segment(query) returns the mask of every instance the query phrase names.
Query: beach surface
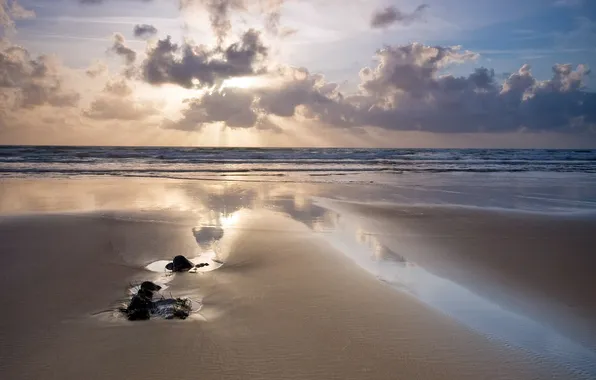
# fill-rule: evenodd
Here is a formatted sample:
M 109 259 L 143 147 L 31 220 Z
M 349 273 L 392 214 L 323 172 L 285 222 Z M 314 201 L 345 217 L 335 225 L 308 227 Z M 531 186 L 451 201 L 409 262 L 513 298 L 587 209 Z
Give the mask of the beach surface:
M 3 311 L 0 317 L 0 371 L 6 379 L 162 379 L 167 376 L 179 379 L 555 379 L 591 378 L 589 363 L 552 357 L 465 323 L 458 309 L 451 313 L 414 291 L 401 291 L 384 275 L 402 272 L 375 273 L 345 248 L 360 244 L 374 247 L 373 268 L 418 267 L 532 320 L 545 316 L 540 322 L 583 348 L 580 359 L 589 361 L 594 334 L 594 281 L 590 273 L 595 261 L 588 248 L 596 246 L 595 221 L 589 217 L 547 216 L 430 206 L 404 207 L 332 199 L 342 188 L 319 185 L 210 183 L 123 179 L 13 180 L 3 182 L 0 225 L 1 256 L 0 277 Z M 181 254 L 192 257 L 211 249 L 225 265 L 208 272 L 167 276 L 167 293 L 203 303 L 200 311 L 189 320 L 128 322 L 113 311 L 128 295 L 130 284 L 145 280 L 163 281 L 165 274 L 146 270 L 149 264 Z M 222 228 L 223 238 L 205 242 L 194 231 L 203 227 Z M 338 239 L 337 231 L 349 232 L 342 223 L 356 223 L 356 243 Z M 347 186 L 342 194 L 361 194 L 360 199 L 371 196 L 366 190 Z

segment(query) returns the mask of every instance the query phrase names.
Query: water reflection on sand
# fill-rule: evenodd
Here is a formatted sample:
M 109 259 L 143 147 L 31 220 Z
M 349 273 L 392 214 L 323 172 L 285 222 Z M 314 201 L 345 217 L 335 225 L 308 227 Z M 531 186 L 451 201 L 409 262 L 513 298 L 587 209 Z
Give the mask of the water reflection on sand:
M 313 202 L 313 197 L 348 198 L 352 197 L 361 201 L 385 199 L 379 194 L 362 187 L 356 188 L 344 184 L 340 192 L 337 186 L 320 186 L 292 183 L 178 182 L 174 181 L 89 179 L 85 180 L 71 180 L 7 181 L 3 183 L 0 212 L 4 214 L 31 212 L 132 212 L 135 218 L 153 220 L 168 211 L 168 222 L 176 215 L 195 225 L 191 231 L 197 243 L 197 257 L 211 251 L 210 260 L 220 259 L 219 254 L 225 251 L 220 244 L 223 238 L 233 236 L 239 225 L 247 226 L 245 218 L 250 218 L 251 210 L 265 209 L 281 213 L 304 224 L 365 270 L 396 289 L 406 292 L 431 307 L 490 337 L 543 356 L 552 357 L 574 368 L 596 375 L 596 354 L 582 347 L 540 322 L 506 309 L 475 293 L 472 284 L 461 285 L 454 281 L 437 276 L 385 245 L 377 232 L 369 229 L 358 217 L 337 210 L 324 202 Z
M 358 265 L 382 281 L 400 291 L 406 292 L 425 304 L 453 318 L 488 337 L 528 351 L 538 356 L 552 358 L 565 365 L 589 376 L 596 376 L 596 353 L 575 342 L 541 322 L 509 310 L 475 293 L 473 287 L 467 288 L 447 279 L 435 275 L 390 249 L 381 242 L 379 234 L 366 229 L 358 218 L 328 210 L 326 216 L 312 226 L 317 231 L 322 232 L 326 240 L 334 247 L 345 254 Z

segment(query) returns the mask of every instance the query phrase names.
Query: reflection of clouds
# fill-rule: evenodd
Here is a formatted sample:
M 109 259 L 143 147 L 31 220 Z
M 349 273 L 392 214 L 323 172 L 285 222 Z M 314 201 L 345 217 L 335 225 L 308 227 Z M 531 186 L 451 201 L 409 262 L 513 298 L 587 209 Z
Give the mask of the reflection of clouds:
M 228 215 L 243 208 L 252 207 L 257 195 L 256 189 L 245 187 L 241 188 L 222 182 L 209 183 L 144 180 L 114 178 L 100 179 L 92 178 L 75 180 L 53 179 L 27 180 L 14 179 L 4 180 L 0 189 L 0 213 L 82 211 L 121 210 L 168 210 L 194 212 L 202 214 L 211 211 L 215 212 L 214 219 L 218 219 L 220 214 Z
M 351 235 L 355 243 L 366 248 L 366 251 L 370 253 L 370 259 L 375 262 L 388 261 L 403 265 L 408 262 L 404 257 L 393 251 L 381 242 L 378 235 L 371 232 L 353 221 L 344 221 L 339 213 L 324 208 L 313 204 L 310 199 L 301 197 L 294 198 L 289 197 L 284 199 L 275 199 L 271 201 L 277 211 L 280 211 L 305 224 L 315 232 L 324 233 L 333 233 L 338 231 L 342 231 Z M 297 202 L 296 198 L 301 198 Z
M 198 227 L 193 228 L 193 234 L 198 245 L 202 248 L 207 248 L 211 246 L 215 242 L 221 239 L 224 235 L 224 229 L 220 227 L 210 226 L 205 226 L 196 228 Z
M 298 194 L 294 195 L 294 209 L 297 210 L 304 210 L 308 208 L 311 204 L 308 199 L 304 194 Z
M 368 243 L 369 241 L 369 239 L 368 232 L 367 232 L 360 227 L 358 227 L 355 232 L 356 240 L 358 243 L 364 245 Z
M 313 219 L 311 227 L 313 231 L 325 233 L 331 230 L 336 229 L 339 221 L 339 215 L 329 212 L 322 217 Z
M 310 200 L 301 195 L 296 196 L 290 193 L 268 200 L 269 207 L 276 211 L 284 213 L 292 218 L 305 224 L 311 229 L 316 230 L 315 226 L 326 226 L 330 224 L 327 220 L 329 213 L 325 208 L 314 205 Z
M 333 212 L 312 203 L 310 196 L 319 194 L 330 189 L 294 183 L 236 183 L 221 181 L 200 182 L 196 181 L 172 181 L 124 178 L 91 178 L 74 180 L 54 179 L 25 180 L 19 179 L 4 180 L 0 190 L 0 213 L 39 212 L 139 210 L 150 211 L 156 210 L 174 211 L 189 215 L 194 221 L 195 227 L 192 232 L 200 248 L 207 249 L 220 240 L 241 222 L 242 209 L 268 208 L 283 213 L 303 223 L 316 232 L 328 233 L 335 230 L 345 228 L 338 213 Z M 388 260 L 400 262 L 399 256 L 389 250 L 373 235 L 363 228 L 358 228 L 355 232 L 357 241 L 367 246 L 374 261 Z
M 376 249 L 375 253 L 378 261 L 392 261 L 397 263 L 404 264 L 404 265 L 408 263 L 406 259 L 402 256 L 393 251 L 387 247 L 377 241 Z
M 112 210 L 164 210 L 187 211 L 201 211 L 204 207 L 201 203 L 191 199 L 183 188 L 170 184 L 139 180 L 103 179 L 69 180 L 59 179 L 45 179 L 41 180 L 4 180 L 1 187 L 0 208 L 0 213 L 38 212 L 89 211 Z
M 371 232 L 359 226 L 357 226 L 354 233 L 356 242 L 361 245 L 366 247 L 371 254 L 370 258 L 374 261 L 389 261 L 404 264 L 407 262 L 405 258 L 390 249 L 381 242 L 378 235 Z

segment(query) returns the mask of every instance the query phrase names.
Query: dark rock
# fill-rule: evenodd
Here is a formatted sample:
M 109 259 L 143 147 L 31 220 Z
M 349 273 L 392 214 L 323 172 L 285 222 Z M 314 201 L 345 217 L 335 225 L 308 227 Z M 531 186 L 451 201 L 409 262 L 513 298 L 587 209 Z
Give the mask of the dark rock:
M 166 269 L 170 270 L 174 272 L 180 272 L 187 271 L 193 268 L 195 265 L 191 262 L 185 257 L 181 255 L 179 255 L 174 257 L 173 262 L 166 265 Z
M 152 291 L 152 292 L 161 290 L 162 287 L 152 282 L 148 281 L 144 281 L 140 286 L 140 289 L 143 290 L 147 290 Z
M 153 301 L 154 292 L 161 290 L 161 286 L 146 280 L 140 286 L 137 294 L 133 296 L 127 308 L 120 308 L 119 310 L 126 315 L 127 319 L 132 321 L 147 320 L 154 316 L 158 316 L 167 319 L 185 319 L 191 314 L 191 300 L 183 298 L 162 298 L 156 301 Z
M 129 320 L 145 320 L 150 318 L 150 312 L 152 305 L 152 293 L 149 293 L 151 298 L 147 298 L 147 292 L 140 289 L 138 294 L 133 296 L 128 306 L 125 310 L 126 315 Z
M 131 321 L 144 320 L 149 320 L 151 315 L 151 313 L 150 308 L 135 308 L 131 309 L 130 306 L 126 311 L 127 319 Z
M 149 281 L 146 281 L 141 284 L 137 294 L 132 297 L 131 301 L 125 310 L 128 320 L 145 320 L 150 318 L 150 313 L 152 306 L 153 293 L 160 290 L 161 286 Z

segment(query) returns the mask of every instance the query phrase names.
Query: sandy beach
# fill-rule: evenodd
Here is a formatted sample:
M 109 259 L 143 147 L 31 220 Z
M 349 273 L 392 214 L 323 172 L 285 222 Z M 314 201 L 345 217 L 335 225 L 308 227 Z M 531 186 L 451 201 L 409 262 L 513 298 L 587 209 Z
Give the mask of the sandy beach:
M 3 188 L 3 216 L 0 220 L 2 305 L 6 305 L 0 319 L 0 365 L 3 379 L 160 379 L 167 377 L 182 379 L 558 379 L 582 378 L 582 374 L 561 364 L 489 338 L 372 276 L 335 248 L 314 228 L 328 216 L 306 200 L 310 197 L 306 189 L 239 185 L 191 185 L 197 189 L 193 196 L 182 197 L 181 186 L 160 182 L 136 184 L 124 179 L 116 181 L 14 181 Z M 588 272 L 595 260 L 587 254 L 594 245 L 593 220 L 552 220 L 537 216 L 504 216 L 499 214 L 435 208 L 407 209 L 342 203 L 342 207 L 378 233 L 385 246 L 424 267 L 463 284 L 494 283 L 507 285 L 474 289 L 501 302 L 519 299 L 502 289 L 516 289 L 526 297 L 540 296 L 549 305 L 566 301 L 575 317 L 584 320 L 594 316 L 593 281 Z M 191 230 L 198 225 L 220 225 L 226 232 L 216 248 L 224 266 L 211 272 L 173 275 L 167 292 L 203 300 L 199 318 L 183 321 L 128 322 L 108 311 L 126 297 L 129 283 L 161 276 L 144 268 L 153 261 L 169 259 L 176 254 L 193 256 L 202 250 Z M 294 193 L 292 210 L 287 209 L 288 194 Z M 42 191 L 63 188 L 63 193 Z

